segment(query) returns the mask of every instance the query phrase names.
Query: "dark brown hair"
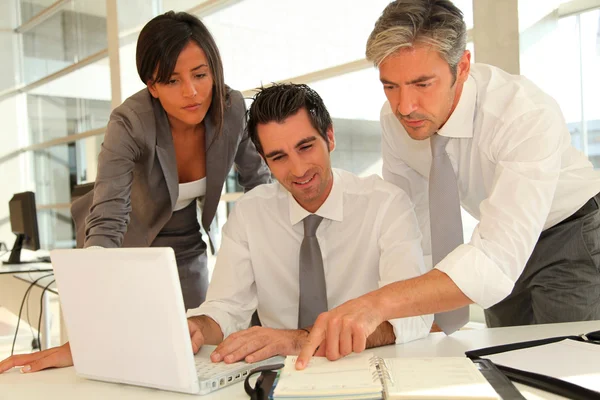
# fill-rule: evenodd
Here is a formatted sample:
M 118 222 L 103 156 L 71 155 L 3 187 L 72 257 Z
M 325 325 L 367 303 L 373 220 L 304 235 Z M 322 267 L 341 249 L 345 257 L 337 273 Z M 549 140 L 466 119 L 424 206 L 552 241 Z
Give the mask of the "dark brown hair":
M 287 84 L 278 84 L 265 88 L 261 88 L 255 96 L 253 101 L 248 111 L 248 121 L 247 126 L 248 134 L 259 153 L 264 156 L 262 147 L 258 138 L 257 129 L 257 124 L 266 124 L 270 122 L 276 122 L 280 123 L 290 116 L 294 115 L 302 108 L 306 109 L 312 126 L 328 144 L 327 130 L 332 126 L 332 121 L 330 115 L 318 93 L 305 84 Z
M 206 55 L 213 80 L 212 102 L 209 111 L 210 116 L 218 134 L 221 134 L 225 109 L 228 100 L 226 87 L 224 81 L 223 66 L 219 51 L 212 36 L 204 24 L 196 17 L 188 13 L 169 11 L 150 20 L 143 28 L 138 38 L 136 52 L 136 62 L 138 73 L 144 84 L 161 83 L 167 83 L 172 75 L 180 53 L 189 42 L 193 41 L 203 50 Z

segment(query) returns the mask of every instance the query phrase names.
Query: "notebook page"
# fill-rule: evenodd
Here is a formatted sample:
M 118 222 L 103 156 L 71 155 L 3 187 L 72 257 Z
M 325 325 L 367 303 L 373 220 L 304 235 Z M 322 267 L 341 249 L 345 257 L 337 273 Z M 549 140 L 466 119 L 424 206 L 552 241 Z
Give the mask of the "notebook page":
M 330 361 L 323 357 L 313 357 L 306 368 L 300 371 L 296 370 L 295 365 L 297 357 L 293 356 L 286 358 L 284 367 L 281 373 L 276 387 L 274 391 L 274 398 L 278 399 L 291 397 L 298 398 L 322 398 L 330 396 L 358 396 L 355 398 L 381 398 L 382 387 L 381 382 L 373 377 L 374 367 L 371 366 L 372 353 L 363 353 L 359 354 L 353 354 L 336 361 Z
M 554 377 L 600 392 L 600 345 L 565 339 L 565 340 L 549 344 L 485 356 L 497 364 L 532 372 Z
M 388 399 L 501 399 L 497 393 L 473 363 L 467 357 L 437 357 L 435 358 L 391 358 L 385 359 L 385 364 L 391 379 L 387 383 Z

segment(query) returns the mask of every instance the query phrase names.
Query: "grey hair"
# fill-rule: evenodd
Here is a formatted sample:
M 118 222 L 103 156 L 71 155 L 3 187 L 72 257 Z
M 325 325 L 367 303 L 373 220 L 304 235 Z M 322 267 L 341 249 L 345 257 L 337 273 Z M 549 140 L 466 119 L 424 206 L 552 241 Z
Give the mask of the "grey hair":
M 430 45 L 438 50 L 441 57 L 448 63 L 455 79 L 458 63 L 465 51 L 467 38 L 466 25 L 463 19 L 463 14 L 450 0 L 396 0 L 389 4 L 383 11 L 367 41 L 366 58 L 378 66 L 389 56 L 401 48 L 422 44 Z

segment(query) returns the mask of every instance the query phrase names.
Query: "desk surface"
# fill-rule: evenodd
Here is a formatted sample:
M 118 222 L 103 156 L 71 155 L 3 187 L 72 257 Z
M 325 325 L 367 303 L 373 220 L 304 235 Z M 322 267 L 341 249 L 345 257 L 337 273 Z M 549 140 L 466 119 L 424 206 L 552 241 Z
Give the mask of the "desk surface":
M 53 271 L 51 263 L 43 262 L 37 262 L 18 264 L 2 264 L 0 261 L 0 274 L 11 274 L 31 272 L 40 272 Z
M 8 260 L 10 252 L 0 255 L 0 274 L 11 274 L 23 272 L 52 271 L 52 263 L 39 261 L 39 257 L 49 257 L 49 252 L 43 250 L 35 251 L 31 251 L 24 248 L 21 253 L 21 259 L 25 262 L 21 264 L 3 264 L 3 262 Z
M 189 395 L 167 392 L 145 388 L 91 381 L 77 377 L 72 367 L 29 374 L 21 374 L 15 369 L 0 375 L 0 398 L 31 399 L 105 399 L 109 398 L 130 399 L 191 399 Z M 464 356 L 464 351 L 495 345 L 555 336 L 579 334 L 600 329 L 600 321 L 570 323 L 460 331 L 448 337 L 441 333 L 430 334 L 427 338 L 402 345 L 387 346 L 371 350 L 382 357 Z M 203 399 L 248 399 L 241 383 L 201 397 Z M 560 397 L 521 385 L 517 385 L 528 399 L 559 399 Z

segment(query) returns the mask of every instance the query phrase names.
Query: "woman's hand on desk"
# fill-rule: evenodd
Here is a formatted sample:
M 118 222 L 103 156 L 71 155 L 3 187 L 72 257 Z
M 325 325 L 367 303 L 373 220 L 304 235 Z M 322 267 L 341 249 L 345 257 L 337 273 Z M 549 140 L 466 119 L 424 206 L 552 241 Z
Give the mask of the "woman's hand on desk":
M 61 346 L 30 354 L 14 355 L 0 362 L 0 374 L 15 367 L 22 367 L 20 371 L 24 373 L 35 372 L 48 368 L 72 366 L 73 362 L 69 342 Z

